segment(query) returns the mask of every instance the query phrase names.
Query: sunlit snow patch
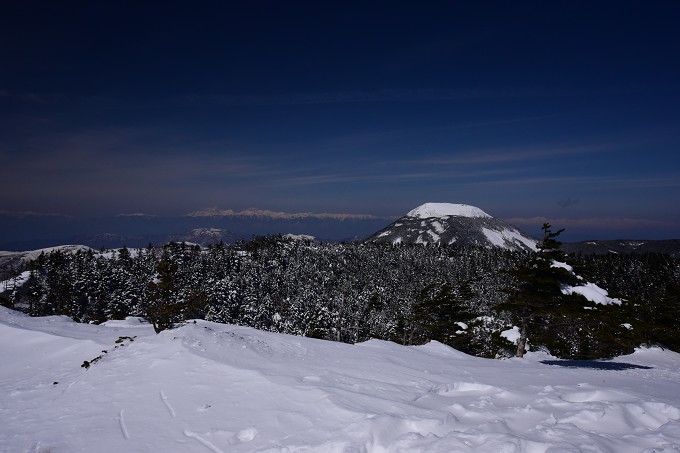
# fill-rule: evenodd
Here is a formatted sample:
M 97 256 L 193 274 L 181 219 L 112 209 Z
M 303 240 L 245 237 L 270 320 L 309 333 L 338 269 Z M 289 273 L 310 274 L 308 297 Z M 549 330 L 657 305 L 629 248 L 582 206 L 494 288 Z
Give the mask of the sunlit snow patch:
M 587 284 L 573 287 L 571 286 L 566 286 L 562 289 L 562 293 L 566 295 L 570 295 L 574 293 L 582 295 L 588 300 L 594 303 L 604 305 L 609 305 L 611 304 L 622 305 L 622 299 L 608 297 L 608 291 L 600 287 L 593 283 L 585 283 Z
M 514 249 L 513 244 L 519 243 L 523 244 L 532 250 L 537 251 L 536 242 L 525 237 L 515 230 L 504 229 L 500 231 L 486 228 L 482 228 L 482 232 L 490 243 L 501 248 Z
M 480 217 L 485 218 L 492 217 L 482 210 L 476 207 L 464 204 L 440 203 L 426 203 L 414 209 L 407 214 L 407 216 L 425 219 L 428 218 L 439 218 L 451 216 L 472 217 Z

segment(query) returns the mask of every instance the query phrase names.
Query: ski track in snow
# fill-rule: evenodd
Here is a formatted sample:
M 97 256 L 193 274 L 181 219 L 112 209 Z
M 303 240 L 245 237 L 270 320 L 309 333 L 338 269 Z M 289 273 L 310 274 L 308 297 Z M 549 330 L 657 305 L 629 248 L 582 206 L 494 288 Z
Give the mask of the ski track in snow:
M 118 418 L 120 429 L 124 438 L 129 441 L 130 437 L 130 436 L 124 420 L 124 412 L 122 408 L 119 413 L 119 417 Z
M 198 434 L 188 430 L 184 430 L 184 435 L 190 438 L 194 439 L 206 447 L 210 450 L 215 453 L 224 453 L 223 451 L 210 442 L 203 438 Z
M 160 393 L 160 397 L 163 403 L 172 417 L 175 418 L 176 414 L 173 408 L 169 403 L 167 397 L 163 391 L 161 389 Z

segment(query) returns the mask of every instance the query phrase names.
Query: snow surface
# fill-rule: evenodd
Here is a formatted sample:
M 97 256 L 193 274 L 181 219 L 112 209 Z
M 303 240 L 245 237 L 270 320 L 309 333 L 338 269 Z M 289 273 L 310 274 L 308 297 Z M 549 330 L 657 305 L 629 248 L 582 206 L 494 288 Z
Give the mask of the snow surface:
M 612 298 L 608 296 L 608 291 L 593 283 L 585 283 L 587 284 L 576 286 L 567 286 L 562 289 L 562 293 L 568 295 L 574 293 L 582 295 L 588 300 L 594 303 L 604 305 L 614 304 L 618 305 L 622 305 L 622 300 L 617 298 Z
M 412 348 L 378 340 L 352 345 L 257 331 L 250 328 L 199 321 L 154 336 L 152 328 L 135 318 L 106 325 L 77 324 L 62 316 L 32 318 L 0 306 L 0 452 L 178 452 L 199 453 L 242 452 L 292 453 L 297 452 L 375 453 L 394 452 L 680 452 L 680 354 L 658 349 L 640 349 L 631 355 L 595 364 L 555 360 L 539 353 L 528 353 L 525 359 L 492 360 L 472 357 L 435 342 Z M 79 365 L 101 354 L 103 349 L 109 352 L 86 370 Z M 119 337 L 135 338 L 122 341 L 114 348 Z
M 512 328 L 504 331 L 500 333 L 500 336 L 506 339 L 510 342 L 514 344 L 516 344 L 518 341 L 520 337 L 520 332 L 518 327 L 517 326 L 513 326 Z
M 435 220 L 436 221 L 432 221 L 430 225 L 437 232 L 435 233 L 441 234 L 445 232 L 447 230 L 446 229 L 440 222 Z
M 492 217 L 480 209 L 476 207 L 464 204 L 438 203 L 426 203 L 410 211 L 406 216 L 425 219 L 430 218 L 445 218 L 450 216 L 473 217 Z
M 493 230 L 483 227 L 482 232 L 490 243 L 501 248 L 514 249 L 512 244 L 517 243 L 522 243 L 532 250 L 536 251 L 537 249 L 536 242 L 524 236 L 516 230 L 505 229 L 501 230 Z
M 570 265 L 566 263 L 554 260 L 553 260 L 551 264 L 551 267 L 556 268 L 560 268 L 564 269 L 573 274 L 573 267 Z

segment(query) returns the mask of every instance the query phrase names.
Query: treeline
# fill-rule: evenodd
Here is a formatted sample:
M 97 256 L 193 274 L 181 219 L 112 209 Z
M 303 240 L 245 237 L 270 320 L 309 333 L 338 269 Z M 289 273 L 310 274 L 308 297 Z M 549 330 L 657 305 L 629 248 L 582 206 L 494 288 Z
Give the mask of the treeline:
M 5 304 L 36 316 L 64 314 L 80 322 L 100 322 L 132 316 L 144 316 L 160 331 L 189 319 L 201 318 L 212 321 L 245 325 L 264 330 L 352 343 L 376 337 L 412 346 L 434 339 L 475 355 L 492 357 L 509 353 L 515 347 L 500 334 L 512 326 L 512 314 L 496 310 L 519 285 L 513 269 L 528 265 L 530 254 L 494 248 L 435 247 L 374 244 L 320 244 L 277 237 L 259 237 L 250 242 L 233 245 L 220 244 L 204 248 L 175 242 L 159 248 L 124 249 L 103 253 L 90 250 L 71 253 L 56 250 L 27 264 L 28 280 L 4 294 Z M 579 268 L 591 270 L 588 278 L 628 301 L 618 309 L 625 323 L 632 326 L 624 347 L 610 349 L 613 353 L 625 352 L 643 342 L 659 342 L 678 350 L 677 338 L 666 334 L 662 327 L 678 317 L 678 287 L 680 267 L 677 261 L 664 255 L 616 256 L 574 256 Z M 529 340 L 534 348 L 554 344 L 554 330 L 538 327 Z M 559 354 L 566 357 L 590 357 L 592 352 L 581 350 L 577 340 Z M 559 334 L 571 338 L 583 336 L 582 326 L 574 325 Z M 598 348 L 597 355 L 607 355 L 609 348 Z

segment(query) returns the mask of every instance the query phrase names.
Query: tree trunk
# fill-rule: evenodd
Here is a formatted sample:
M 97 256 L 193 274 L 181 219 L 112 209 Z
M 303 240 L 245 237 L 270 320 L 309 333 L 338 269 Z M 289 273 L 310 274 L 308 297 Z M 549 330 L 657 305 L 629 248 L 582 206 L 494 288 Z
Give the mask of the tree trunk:
M 525 354 L 525 349 L 527 338 L 529 318 L 524 317 L 521 322 L 520 335 L 518 341 L 517 348 L 516 357 L 523 358 L 524 352 Z

